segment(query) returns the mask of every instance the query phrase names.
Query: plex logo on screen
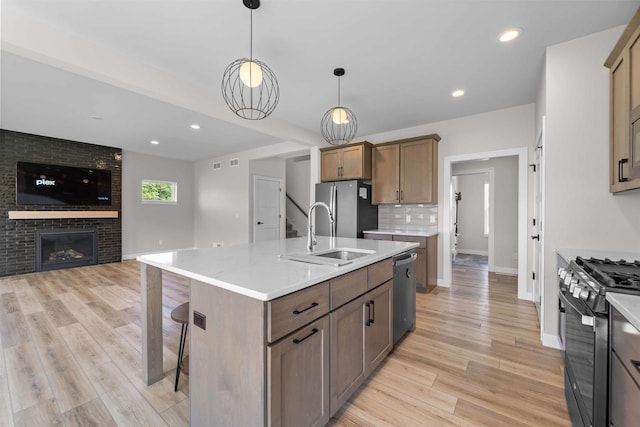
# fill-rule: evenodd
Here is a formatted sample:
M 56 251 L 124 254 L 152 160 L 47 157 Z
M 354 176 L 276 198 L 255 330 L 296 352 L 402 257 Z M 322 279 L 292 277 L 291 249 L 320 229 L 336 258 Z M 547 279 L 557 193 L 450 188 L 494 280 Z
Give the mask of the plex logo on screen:
M 55 186 L 55 180 L 41 179 L 37 179 L 36 182 L 36 186 L 42 186 L 40 185 L 49 186 Z

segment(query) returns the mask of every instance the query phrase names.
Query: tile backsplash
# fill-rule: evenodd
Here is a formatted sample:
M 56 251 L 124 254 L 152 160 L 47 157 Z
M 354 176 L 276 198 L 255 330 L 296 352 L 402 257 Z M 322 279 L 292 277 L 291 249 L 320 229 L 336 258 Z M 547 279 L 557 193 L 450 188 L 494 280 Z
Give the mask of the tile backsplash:
M 416 231 L 424 229 L 426 227 L 433 227 L 438 225 L 437 221 L 438 217 L 437 206 L 433 205 L 378 205 L 378 229 L 405 229 L 411 231 Z

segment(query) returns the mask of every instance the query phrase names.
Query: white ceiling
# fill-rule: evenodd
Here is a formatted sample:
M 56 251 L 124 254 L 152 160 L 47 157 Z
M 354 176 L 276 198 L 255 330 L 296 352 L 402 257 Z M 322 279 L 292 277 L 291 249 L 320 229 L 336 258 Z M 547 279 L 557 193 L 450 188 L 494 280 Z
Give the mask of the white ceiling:
M 235 118 L 225 105 L 219 89 L 224 68 L 235 59 L 249 56 L 249 13 L 240 0 L 40 0 L 2 0 L 1 128 L 108 145 L 145 153 L 190 160 L 214 157 L 287 140 L 319 145 L 319 123 L 323 114 L 337 102 L 337 80 L 331 72 L 337 65 L 347 69 L 342 81 L 342 103 L 352 109 L 358 118 L 360 138 L 382 132 L 534 102 L 547 46 L 627 23 L 640 5 L 640 1 L 609 1 L 361 0 L 263 0 L 260 8 L 254 12 L 254 57 L 267 63 L 276 73 L 281 91 L 280 102 L 272 116 L 258 123 Z M 496 35 L 509 27 L 524 28 L 521 38 L 507 45 L 496 42 Z M 456 100 L 449 95 L 457 87 L 466 90 L 465 96 Z M 202 126 L 198 132 L 188 128 L 194 121 Z M 160 146 L 150 146 L 150 139 L 160 140 Z M 103 116 L 103 120 L 90 120 L 91 115 Z

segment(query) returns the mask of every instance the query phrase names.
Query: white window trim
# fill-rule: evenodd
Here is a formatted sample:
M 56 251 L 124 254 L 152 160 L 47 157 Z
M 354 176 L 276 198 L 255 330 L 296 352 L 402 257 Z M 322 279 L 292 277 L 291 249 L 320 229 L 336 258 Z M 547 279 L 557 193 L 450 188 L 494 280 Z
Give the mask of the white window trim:
M 148 179 L 142 179 L 140 187 L 140 199 L 142 204 L 168 205 L 177 205 L 178 201 L 177 188 L 177 182 L 172 181 L 168 181 Z M 172 188 L 172 192 L 173 200 L 146 200 L 142 199 L 142 187 L 146 183 L 152 183 L 169 184 Z

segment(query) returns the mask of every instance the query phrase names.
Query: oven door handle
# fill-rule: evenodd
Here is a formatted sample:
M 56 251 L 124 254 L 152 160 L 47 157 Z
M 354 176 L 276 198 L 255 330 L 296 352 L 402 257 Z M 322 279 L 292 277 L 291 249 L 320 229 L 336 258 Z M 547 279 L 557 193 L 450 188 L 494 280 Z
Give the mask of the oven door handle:
M 570 307 L 580 315 L 581 315 L 581 324 L 588 326 L 592 326 L 595 330 L 595 320 L 594 316 L 584 310 L 581 309 L 573 303 L 560 291 L 559 297 L 563 302 L 566 306 Z

